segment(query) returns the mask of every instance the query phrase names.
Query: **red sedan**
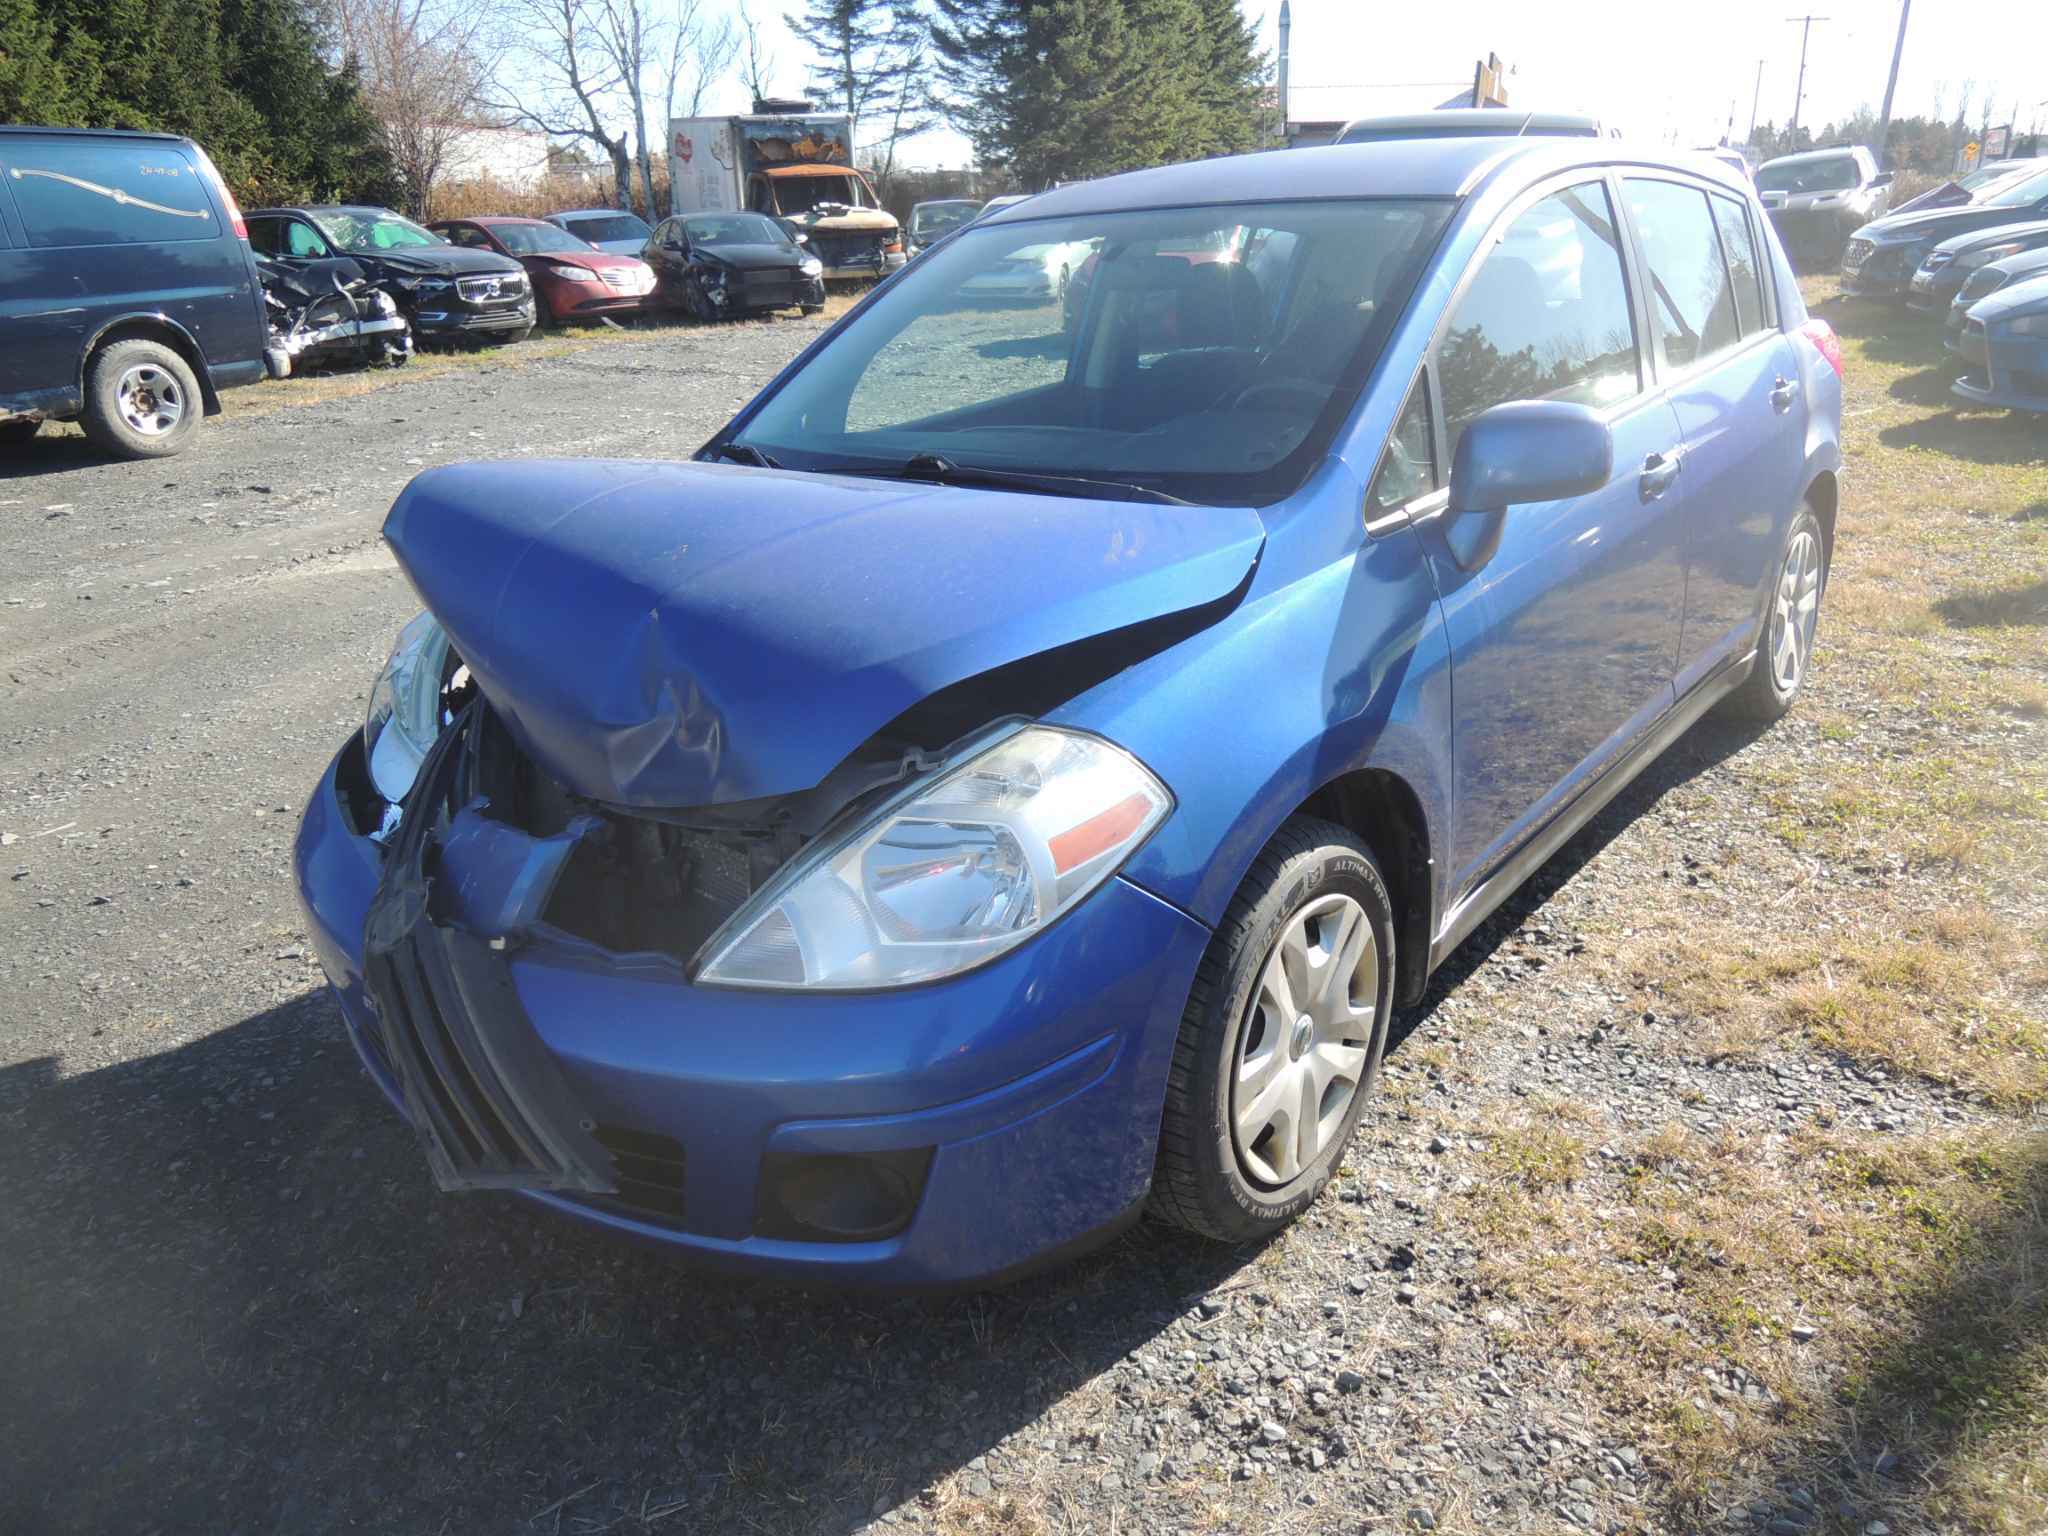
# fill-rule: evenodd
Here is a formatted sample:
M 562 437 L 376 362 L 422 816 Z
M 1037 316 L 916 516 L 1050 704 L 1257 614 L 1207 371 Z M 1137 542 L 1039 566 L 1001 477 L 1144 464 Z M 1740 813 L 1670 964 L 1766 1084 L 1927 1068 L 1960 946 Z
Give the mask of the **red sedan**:
M 655 285 L 654 271 L 639 258 L 605 252 L 544 221 L 522 217 L 490 216 L 437 221 L 428 227 L 454 244 L 497 252 L 519 261 L 530 275 L 542 326 L 558 325 L 602 314 L 636 313 L 647 307 Z

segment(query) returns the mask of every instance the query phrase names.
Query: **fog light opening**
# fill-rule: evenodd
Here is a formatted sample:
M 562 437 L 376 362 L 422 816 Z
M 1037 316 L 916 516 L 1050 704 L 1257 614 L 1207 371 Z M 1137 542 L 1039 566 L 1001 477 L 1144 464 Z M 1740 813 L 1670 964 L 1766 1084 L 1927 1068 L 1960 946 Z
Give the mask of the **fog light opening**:
M 864 1154 L 771 1154 L 764 1161 L 756 1232 L 760 1235 L 815 1241 L 851 1242 L 881 1240 L 904 1230 L 914 1213 L 928 1172 L 932 1148 Z

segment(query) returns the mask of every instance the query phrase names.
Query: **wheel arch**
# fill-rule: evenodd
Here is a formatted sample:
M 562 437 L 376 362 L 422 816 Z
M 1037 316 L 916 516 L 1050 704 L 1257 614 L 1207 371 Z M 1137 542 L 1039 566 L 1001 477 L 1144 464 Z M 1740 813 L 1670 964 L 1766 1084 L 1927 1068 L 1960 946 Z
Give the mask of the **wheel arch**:
M 1353 769 L 1326 782 L 1297 807 L 1295 814 L 1314 816 L 1343 827 L 1361 839 L 1373 853 L 1394 904 L 1397 928 L 1395 1003 L 1409 1007 L 1421 1000 L 1430 974 L 1429 959 L 1434 926 L 1434 869 L 1427 818 L 1420 796 L 1404 778 L 1385 767 Z
M 1836 473 L 1830 469 L 1823 469 L 1809 481 L 1804 500 L 1813 508 L 1822 528 L 1827 559 L 1830 567 L 1835 546 L 1836 522 L 1839 505 L 1839 485 Z
M 90 338 L 80 355 L 78 381 L 81 399 L 84 395 L 87 372 L 94 357 L 107 347 L 124 340 L 147 340 L 166 345 L 183 359 L 191 369 L 199 387 L 205 416 L 219 415 L 221 408 L 220 398 L 213 384 L 202 352 L 195 338 L 180 324 L 159 311 L 127 315 L 108 322 Z

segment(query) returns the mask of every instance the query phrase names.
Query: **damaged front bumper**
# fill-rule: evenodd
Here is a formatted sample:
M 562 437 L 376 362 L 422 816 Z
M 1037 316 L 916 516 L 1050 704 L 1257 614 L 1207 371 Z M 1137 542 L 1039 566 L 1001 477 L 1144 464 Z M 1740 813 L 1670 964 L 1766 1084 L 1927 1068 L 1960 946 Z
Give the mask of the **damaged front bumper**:
M 698 987 L 666 956 L 612 954 L 541 921 L 550 874 L 585 830 L 531 837 L 457 792 L 430 817 L 419 806 L 455 784 L 448 732 L 388 853 L 368 836 L 380 813 L 355 739 L 336 757 L 308 805 L 295 853 L 299 891 L 319 955 L 365 1067 L 421 1134 L 435 1178 L 446 1187 L 510 1189 L 573 1216 L 737 1270 L 904 1287 L 979 1282 L 1080 1244 L 1134 1212 L 1149 1187 L 1168 1060 L 1207 928 L 1118 878 L 1040 937 L 981 969 L 939 983 L 866 994 L 747 992 Z M 815 1229 L 791 1218 L 793 1203 L 849 1169 L 903 1196 L 906 1215 L 887 1230 Z

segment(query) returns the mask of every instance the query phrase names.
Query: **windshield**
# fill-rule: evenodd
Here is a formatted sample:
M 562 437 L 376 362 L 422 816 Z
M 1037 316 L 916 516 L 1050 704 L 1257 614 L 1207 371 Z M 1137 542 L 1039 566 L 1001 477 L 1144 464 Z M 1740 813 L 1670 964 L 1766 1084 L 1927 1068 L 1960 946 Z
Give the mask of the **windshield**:
M 1853 156 L 1844 156 L 1787 164 L 1767 165 L 1757 172 L 1756 183 L 1761 191 L 1803 193 L 1848 190 L 1858 186 L 1857 164 Z
M 967 229 L 877 293 L 838 336 L 771 395 L 733 440 L 791 468 L 891 476 L 925 455 L 960 467 L 1113 480 L 1134 491 L 1218 504 L 1266 504 L 1297 487 L 1334 433 L 1384 342 L 1453 206 L 1442 200 L 1349 200 L 1104 213 Z
M 651 232 L 649 226 L 633 214 L 611 214 L 584 218 L 573 218 L 564 221 L 572 233 L 591 243 L 608 240 L 626 240 L 645 241 Z
M 825 203 L 855 207 L 867 206 L 860 194 L 858 181 L 850 174 L 777 177 L 773 183 L 776 206 L 785 216 L 807 213 Z
M 712 246 L 751 245 L 787 245 L 791 243 L 788 235 L 781 225 L 759 214 L 735 213 L 721 215 L 692 217 L 685 221 L 685 232 L 690 243 Z
M 409 220 L 387 210 L 362 208 L 328 210 L 316 213 L 314 219 L 331 244 L 342 249 L 364 251 L 426 246 L 440 246 L 448 242 Z
M 919 205 L 913 208 L 911 216 L 911 227 L 914 233 L 924 236 L 941 234 L 965 225 L 980 211 L 981 204 L 969 201 Z
M 2024 206 L 2032 204 L 2048 196 L 2048 170 L 2020 181 L 1983 199 L 1986 206 Z
M 540 223 L 505 224 L 488 225 L 490 232 L 510 252 L 521 255 L 560 252 L 588 253 L 592 248 L 586 241 L 552 225 Z

